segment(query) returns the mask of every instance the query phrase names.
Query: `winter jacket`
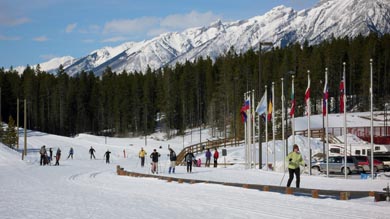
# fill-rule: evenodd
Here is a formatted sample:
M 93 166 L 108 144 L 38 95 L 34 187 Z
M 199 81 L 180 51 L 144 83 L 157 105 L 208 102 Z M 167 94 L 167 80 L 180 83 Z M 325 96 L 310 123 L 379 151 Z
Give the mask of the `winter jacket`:
M 59 160 L 61 155 L 61 151 L 59 148 L 56 153 L 56 159 Z
M 40 154 L 43 155 L 47 154 L 46 153 L 46 149 L 45 146 L 42 146 L 40 150 Z
M 170 152 L 170 161 L 176 161 L 177 159 L 176 154 L 173 150 L 171 151 Z
M 301 154 L 298 152 L 290 152 L 286 158 L 286 161 L 289 162 L 288 168 L 291 169 L 295 169 L 299 168 L 300 164 L 302 166 L 306 165 L 305 164 Z
M 195 158 L 194 154 L 191 152 L 190 152 L 186 154 L 185 157 L 186 162 L 192 162 Z
M 154 152 L 150 155 L 150 159 L 151 157 L 153 162 L 158 162 L 158 157 L 159 159 L 160 155 L 158 152 Z
M 139 153 L 139 157 L 141 158 L 145 157 L 146 153 L 147 154 L 145 150 L 141 150 Z
M 214 159 L 218 159 L 219 157 L 219 153 L 220 152 L 216 151 L 214 153 Z
M 211 158 L 211 154 L 212 155 L 210 151 L 206 151 L 206 158 Z

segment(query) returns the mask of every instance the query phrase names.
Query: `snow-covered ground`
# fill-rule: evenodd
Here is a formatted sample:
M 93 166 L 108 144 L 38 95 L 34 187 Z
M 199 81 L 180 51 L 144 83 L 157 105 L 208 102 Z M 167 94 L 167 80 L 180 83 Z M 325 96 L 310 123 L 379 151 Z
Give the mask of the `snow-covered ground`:
M 116 175 L 116 164 L 128 170 L 149 173 L 149 165 L 143 168 L 139 165 L 138 152 L 142 146 L 150 154 L 155 147 L 161 154 L 159 175 L 168 175 L 168 145 L 178 153 L 184 147 L 199 142 L 199 130 L 193 130 L 192 135 L 166 140 L 161 132 L 148 137 L 146 143 L 144 138 L 106 138 L 83 134 L 70 138 L 32 131 L 28 133 L 27 144 L 28 148 L 39 148 L 43 145 L 53 148 L 54 153 L 59 146 L 63 151 L 59 166 L 40 166 L 38 153 L 30 153 L 21 161 L 21 154 L 2 145 L 0 147 L 0 218 L 204 218 L 366 218 L 389 218 L 390 202 L 375 202 L 373 197 L 343 201 L 330 198 L 313 199 L 309 197 L 289 195 L 206 183 L 190 184 L 181 184 L 153 178 L 139 178 Z M 249 169 L 244 168 L 244 146 L 227 148 L 226 161 L 237 165 L 223 166 L 224 158 L 219 159 L 220 164 L 218 168 L 195 167 L 189 175 L 182 166 L 177 167 L 174 177 L 178 177 L 216 181 L 248 183 L 268 185 L 286 185 L 287 175 L 283 178 L 283 149 L 281 141 L 276 141 L 276 171 Z M 329 177 L 304 173 L 301 177 L 301 188 L 349 190 L 380 191 L 390 183 L 390 179 L 383 174 L 374 180 L 363 180 L 358 177 Z M 303 156 L 308 157 L 308 149 L 305 138 L 296 135 L 296 142 L 300 145 Z M 322 151 L 322 143 L 313 139 L 311 145 L 313 151 Z M 103 155 L 108 148 L 112 153 L 111 164 L 106 164 Z M 90 160 L 88 150 L 92 145 L 96 151 L 97 160 Z M 66 159 L 70 146 L 75 150 L 74 159 Z M 202 129 L 202 140 L 212 137 L 207 129 Z M 269 162 L 273 162 L 272 142 L 269 142 Z M 20 137 L 20 148 L 24 144 L 22 136 Z M 197 154 L 198 157 L 204 160 L 204 154 Z M 267 158 L 264 153 L 263 162 Z

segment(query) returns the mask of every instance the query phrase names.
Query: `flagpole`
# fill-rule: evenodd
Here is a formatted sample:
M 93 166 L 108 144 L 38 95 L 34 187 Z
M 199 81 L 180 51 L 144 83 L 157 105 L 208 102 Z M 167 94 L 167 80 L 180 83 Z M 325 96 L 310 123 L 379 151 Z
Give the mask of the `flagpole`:
M 310 95 L 310 70 L 307 71 L 308 75 L 308 88 L 309 96 L 307 100 L 307 119 L 308 125 L 307 123 L 308 129 L 308 139 L 309 157 L 309 175 L 313 174 L 312 173 L 311 168 L 311 157 L 312 151 L 310 139 L 311 137 L 310 120 L 311 112 Z
M 285 115 L 284 110 L 285 112 L 284 106 L 285 102 L 284 97 L 284 78 L 281 78 L 282 90 L 282 94 L 281 98 L 282 104 L 282 134 L 283 150 L 283 155 L 285 155 L 286 151 L 285 132 L 285 126 L 284 122 L 285 118 L 284 119 Z M 286 163 L 286 159 L 282 159 L 284 160 L 283 165 L 283 172 L 285 169 Z
M 275 170 L 276 164 L 276 159 L 275 142 L 275 116 L 274 111 L 275 113 L 274 107 L 275 103 L 274 98 L 274 84 L 276 83 L 272 82 L 272 127 L 273 143 L 273 170 Z
M 255 90 L 252 90 L 252 102 L 251 106 L 252 112 L 252 117 L 251 119 L 253 120 L 252 129 L 252 139 L 253 137 L 252 144 L 252 151 L 251 155 L 252 157 L 253 168 L 255 168 L 256 162 L 255 151 L 256 153 L 255 140 L 255 133 L 256 119 L 254 109 L 255 111 Z M 252 166 L 251 167 L 252 169 Z
M 258 138 L 259 144 L 258 142 L 259 152 L 259 169 L 262 169 L 262 149 L 261 134 L 261 120 L 260 116 L 262 115 L 258 114 Z
M 268 172 L 268 161 L 269 163 L 268 158 L 268 98 L 267 89 L 267 85 L 265 85 L 266 102 L 267 104 L 267 110 L 266 110 L 267 112 L 265 116 L 265 138 L 266 140 L 265 139 L 266 145 L 266 169 Z
M 292 136 L 293 138 L 292 143 L 294 146 L 295 142 L 295 112 L 292 115 L 292 125 L 291 123 L 292 131 Z M 294 85 L 294 80 L 295 76 L 293 74 L 292 76 L 292 93 L 294 96 L 293 102 L 294 101 L 295 101 Z M 294 103 L 294 107 L 295 108 L 295 105 Z M 294 109 L 294 111 L 296 110 Z
M 346 64 L 347 63 L 343 62 L 343 99 L 344 123 L 344 171 L 345 179 L 347 179 L 347 142 L 347 117 L 346 101 L 347 101 L 346 96 L 346 81 L 345 72 Z
M 250 168 L 251 157 L 250 156 L 250 145 L 252 144 L 251 133 L 251 104 L 249 104 L 249 110 L 247 110 L 247 122 L 248 120 L 247 127 L 248 138 L 247 153 L 247 160 L 248 168 Z M 249 101 L 251 96 L 251 91 L 248 91 L 247 100 L 249 97 Z
M 260 120 L 260 116 L 258 113 L 257 117 L 258 123 L 258 140 L 259 144 L 258 142 L 259 152 L 259 169 L 263 168 L 262 167 L 262 163 L 261 165 L 262 161 L 261 157 L 262 155 L 262 149 L 261 151 L 262 144 L 260 140 L 261 139 L 260 137 L 261 133 L 261 129 L 260 126 L 261 128 Z
M 370 123 L 370 129 L 371 147 L 371 178 L 373 181 L 374 177 L 374 159 L 373 154 L 374 150 L 373 141 L 373 59 L 370 59 L 370 112 L 371 116 Z
M 245 166 L 247 169 L 247 122 L 245 119 L 244 124 L 244 129 L 245 145 Z M 246 98 L 246 94 L 247 94 L 245 91 L 244 96 L 244 106 L 245 104 Z
M 329 137 L 328 130 L 329 126 L 328 113 L 328 98 L 327 96 L 325 102 L 326 106 L 325 108 L 326 122 L 326 131 L 325 129 L 326 135 L 326 149 L 327 147 L 326 154 L 326 167 L 327 177 L 329 177 L 329 160 L 328 162 L 329 156 Z M 325 79 L 326 89 L 328 89 L 327 87 L 328 81 L 328 68 L 325 68 Z M 328 92 L 327 90 L 325 91 Z

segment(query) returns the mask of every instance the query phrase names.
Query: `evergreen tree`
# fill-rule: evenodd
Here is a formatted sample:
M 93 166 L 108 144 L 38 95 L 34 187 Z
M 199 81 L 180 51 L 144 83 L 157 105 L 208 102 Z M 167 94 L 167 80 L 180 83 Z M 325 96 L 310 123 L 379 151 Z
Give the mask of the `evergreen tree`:
M 14 118 L 13 120 L 12 116 L 9 116 L 8 122 L 8 126 L 6 129 L 5 134 L 4 132 L 3 143 L 6 144 L 8 146 L 14 148 L 17 143 L 17 139 L 18 141 L 17 135 L 18 135 L 16 130 Z

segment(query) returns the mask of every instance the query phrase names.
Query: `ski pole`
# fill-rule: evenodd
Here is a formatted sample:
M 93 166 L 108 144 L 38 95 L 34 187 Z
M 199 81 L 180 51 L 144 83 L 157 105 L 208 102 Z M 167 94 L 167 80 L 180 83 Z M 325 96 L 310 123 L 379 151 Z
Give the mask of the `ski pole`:
M 283 176 L 280 182 L 280 187 L 285 177 L 286 173 L 286 169 L 285 168 Z

